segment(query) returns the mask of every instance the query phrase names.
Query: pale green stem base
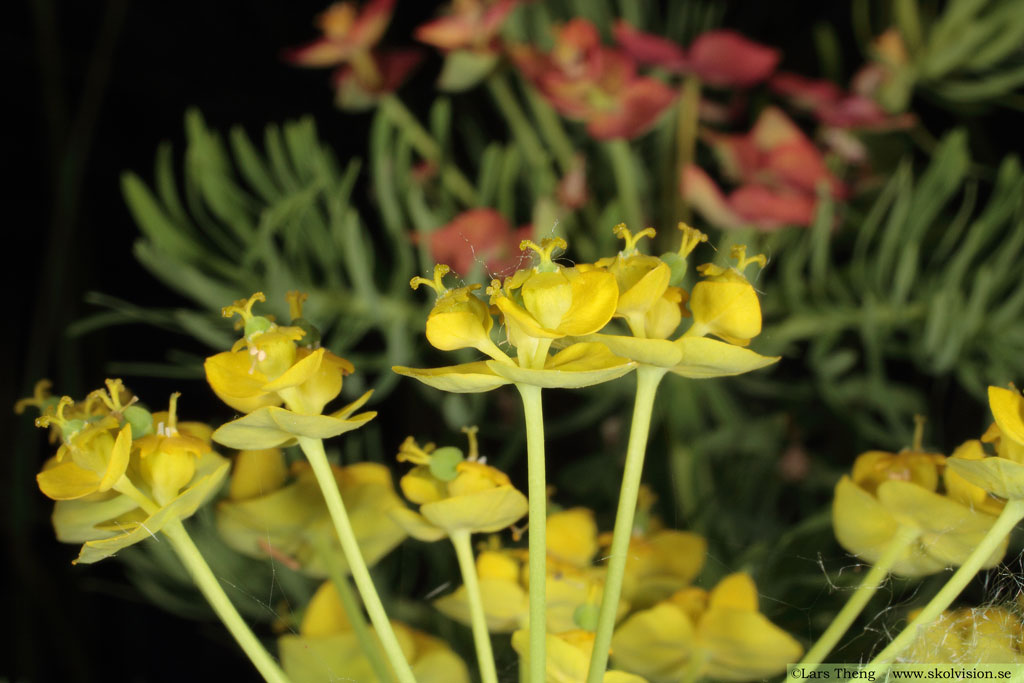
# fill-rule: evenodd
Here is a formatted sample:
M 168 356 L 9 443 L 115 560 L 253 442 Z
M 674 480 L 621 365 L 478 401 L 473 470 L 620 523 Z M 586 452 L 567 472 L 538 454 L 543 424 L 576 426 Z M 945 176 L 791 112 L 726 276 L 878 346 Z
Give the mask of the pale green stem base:
M 605 146 L 609 154 L 621 204 L 625 215 L 625 221 L 630 229 L 634 231 L 640 230 L 644 227 L 643 214 L 640 208 L 640 198 L 635 176 L 636 169 L 629 143 L 624 139 L 620 138 L 606 141 Z
M 604 676 L 617 614 L 620 595 L 629 549 L 653 407 L 658 386 L 667 369 L 648 365 L 639 365 L 636 371 L 637 385 L 634 409 L 611 548 L 608 553 L 608 563 L 604 589 L 587 679 L 587 683 L 600 683 Z
M 817 670 L 818 666 L 832 650 L 867 604 L 888 575 L 890 569 L 912 543 L 916 541 L 920 534 L 920 530 L 905 526 L 900 526 L 873 567 L 864 577 L 846 603 L 814 645 L 809 649 L 798 666 L 805 675 L 800 678 L 791 674 L 786 678 L 786 683 L 804 680 L 806 675 Z
M 866 666 L 864 671 L 880 673 L 888 669 L 895 659 L 912 644 L 921 630 L 931 624 L 953 601 L 973 578 L 999 545 L 1024 516 L 1024 499 L 1008 500 L 993 526 L 971 554 L 943 587 L 920 612 L 875 659 Z
M 239 614 L 179 519 L 164 525 L 162 530 L 204 596 L 224 624 L 263 677 L 268 683 L 288 683 L 289 680 L 278 664 L 263 646 Z
M 394 679 L 379 641 L 370 629 L 359 600 L 353 591 L 347 575 L 341 568 L 334 555 L 324 543 L 318 543 L 316 549 L 318 554 L 327 567 L 330 578 L 335 587 L 351 628 L 354 633 L 378 680 L 382 683 L 391 683 Z
M 299 437 L 298 442 L 311 466 L 325 500 L 353 578 L 368 614 L 394 671 L 400 683 L 415 683 L 415 679 L 384 609 L 360 550 L 330 465 L 327 460 L 321 439 Z
M 442 150 L 436 141 L 397 97 L 393 95 L 385 95 L 379 103 L 393 123 L 405 133 L 414 149 L 426 159 L 440 165 L 442 164 Z M 445 163 L 440 170 L 442 182 L 452 194 L 469 207 L 477 203 L 476 189 L 457 167 Z
M 547 502 L 543 415 L 540 387 L 522 384 L 516 384 L 523 400 L 526 429 L 528 457 L 528 481 L 529 599 L 529 653 L 530 669 L 528 681 L 532 683 L 541 683 L 546 680 L 546 587 L 547 565 L 546 532 L 546 512 Z
M 482 683 L 497 683 L 497 673 L 479 585 L 477 573 L 468 531 L 458 531 L 449 535 L 455 550 L 466 591 L 471 619 L 471 625 Z

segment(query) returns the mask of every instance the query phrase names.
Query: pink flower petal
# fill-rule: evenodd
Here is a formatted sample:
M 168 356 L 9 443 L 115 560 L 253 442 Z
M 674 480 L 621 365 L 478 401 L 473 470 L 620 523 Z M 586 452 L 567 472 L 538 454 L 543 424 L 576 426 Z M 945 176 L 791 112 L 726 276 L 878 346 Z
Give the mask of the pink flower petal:
M 780 51 L 749 40 L 738 33 L 728 30 L 718 30 L 707 32 L 699 36 L 689 48 L 689 68 L 708 84 L 718 87 L 749 87 L 767 79 L 775 69 L 781 56 Z
M 761 185 L 744 185 L 732 192 L 728 200 L 730 207 L 747 222 L 762 230 L 773 230 L 786 225 L 809 226 L 813 220 L 816 202 L 813 196 L 784 190 L 773 190 Z
M 676 92 L 659 81 L 649 78 L 637 78 L 627 85 L 620 95 L 621 99 L 619 108 L 613 111 L 597 113 L 590 117 L 587 126 L 588 133 L 596 139 L 601 140 L 616 138 L 634 138 L 647 131 L 674 100 Z
M 416 28 L 413 34 L 416 40 L 426 43 L 445 50 L 452 50 L 469 46 L 473 44 L 475 25 L 465 17 L 458 15 L 440 17 Z
M 520 255 L 518 244 L 523 239 L 527 239 L 532 228 L 526 227 L 513 231 L 502 215 L 493 209 L 481 208 L 464 211 L 446 225 L 429 236 L 432 257 L 438 262 L 450 265 L 457 274 L 467 275 L 478 261 L 484 263 L 489 272 L 501 271 L 518 263 Z
M 680 72 L 686 67 L 687 61 L 685 52 L 682 47 L 671 41 L 659 36 L 639 31 L 627 22 L 620 19 L 614 25 L 613 32 L 615 39 L 630 57 L 643 64 L 651 64 L 660 66 L 674 72 Z
M 743 226 L 743 219 L 730 207 L 721 191 L 711 178 L 700 168 L 693 164 L 688 164 L 682 169 L 680 181 L 680 191 L 684 199 L 690 204 L 710 223 L 720 228 L 727 229 L 737 228 Z

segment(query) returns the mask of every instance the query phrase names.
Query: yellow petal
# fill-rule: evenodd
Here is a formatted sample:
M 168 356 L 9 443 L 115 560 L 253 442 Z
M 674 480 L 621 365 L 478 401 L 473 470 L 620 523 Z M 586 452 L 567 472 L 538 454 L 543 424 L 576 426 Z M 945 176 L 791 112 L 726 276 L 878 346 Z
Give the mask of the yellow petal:
M 51 519 L 58 541 L 65 543 L 83 543 L 87 541 L 98 540 L 117 535 L 118 532 L 101 529 L 98 526 L 138 508 L 138 504 L 126 496 L 116 495 L 115 497 L 102 501 L 68 500 L 60 500 L 56 502 Z
M 326 439 L 359 428 L 375 416 L 376 412 L 366 412 L 344 419 L 326 415 L 305 415 L 274 406 L 266 406 L 220 427 L 213 434 L 214 441 L 231 448 L 242 449 L 259 449 L 289 446 L 299 437 Z
M 969 482 L 1001 498 L 1010 499 L 1017 499 L 1024 498 L 1024 464 L 1003 458 L 991 457 L 979 461 L 959 459 L 950 459 L 946 462 L 952 470 Z
M 580 568 L 589 566 L 598 549 L 596 524 L 593 511 L 581 506 L 549 515 L 546 524 L 546 539 L 548 556 Z
M 988 389 L 989 404 L 996 422 L 1004 436 L 1011 439 L 1020 445 L 1024 445 L 1024 396 L 1019 392 L 990 385 Z
M 582 336 L 596 332 L 605 326 L 615 313 L 618 297 L 618 288 L 614 276 L 610 273 L 599 271 L 580 272 L 568 268 L 565 272 L 570 281 L 572 290 L 572 304 L 562 319 L 557 329 L 568 336 Z
M 333 581 L 325 581 L 320 586 L 309 601 L 302 619 L 300 630 L 301 635 L 314 637 L 346 632 L 352 629 L 344 609 L 339 595 Z
M 744 609 L 722 608 L 710 608 L 698 625 L 698 639 L 701 649 L 710 656 L 705 669 L 707 677 L 728 681 L 750 681 L 767 678 L 785 672 L 787 664 L 799 661 L 804 649 L 794 638 L 757 612 Z
M 284 483 L 287 477 L 287 467 L 282 450 L 275 448 L 270 449 L 244 450 L 238 453 L 235 459 L 230 481 L 228 497 L 232 500 L 238 501 L 267 495 L 279 489 Z
M 709 609 L 724 609 L 745 610 L 754 612 L 758 611 L 758 599 L 756 586 L 749 574 L 741 572 L 729 575 L 721 580 L 709 594 L 708 603 Z
M 693 652 L 695 634 L 693 625 L 685 613 L 674 604 L 662 603 L 650 609 L 639 612 L 631 616 L 615 631 L 612 642 L 612 662 L 618 668 L 638 674 L 655 683 L 683 680 Z
M 310 379 L 317 372 L 323 360 L 326 349 L 320 348 L 301 358 L 275 379 L 262 387 L 264 392 L 276 392 L 286 388 L 298 386 Z
M 675 341 L 682 353 L 682 361 L 670 370 L 681 376 L 693 378 L 707 378 L 738 375 L 765 367 L 779 361 L 781 357 L 769 357 L 760 355 L 748 349 L 711 339 L 685 336 Z
M 476 393 L 489 391 L 512 382 L 492 372 L 489 365 L 490 361 L 481 361 L 459 365 L 425 369 L 420 369 L 397 366 L 392 367 L 393 371 L 401 375 L 411 377 L 440 390 L 456 393 Z
M 399 483 L 403 493 L 410 502 L 420 505 L 441 500 L 447 496 L 447 488 L 446 484 L 432 475 L 428 467 L 423 466 L 414 468 L 401 478 Z
M 618 378 L 635 368 L 635 364 L 623 358 L 616 356 L 602 344 L 587 342 L 580 342 L 569 346 L 548 359 L 544 369 L 526 369 L 518 366 L 491 361 L 486 362 L 487 367 L 497 374 L 511 382 L 526 384 L 548 388 L 575 388 L 593 385 Z
M 440 540 L 446 536 L 446 531 L 429 521 L 422 515 L 412 510 L 400 507 L 389 511 L 390 517 L 410 536 L 420 541 L 429 542 Z
M 663 339 L 648 339 L 622 335 L 592 334 L 581 338 L 582 341 L 602 343 L 615 355 L 642 363 L 663 367 L 671 368 L 679 363 L 682 359 L 682 348 L 679 344 Z
M 428 521 L 449 533 L 459 530 L 488 533 L 502 530 L 519 520 L 527 513 L 528 507 L 526 496 L 511 486 L 503 486 L 471 494 L 447 499 L 421 506 L 421 513 Z
M 222 352 L 206 359 L 204 368 L 207 380 L 216 395 L 229 406 L 245 414 L 263 406 L 281 404 L 281 399 L 274 394 L 266 392 L 263 387 L 267 382 L 267 377 L 257 370 L 253 370 L 252 359 L 246 351 Z
M 997 499 L 983 488 L 976 485 L 963 478 L 950 464 L 955 460 L 982 461 L 986 456 L 981 441 L 975 439 L 967 441 L 957 448 L 946 461 L 947 467 L 944 468 L 943 477 L 946 493 L 951 498 L 972 508 L 994 515 L 998 515 L 1004 506 L 1004 502 Z
M 575 292 L 567 277 L 561 271 L 542 273 L 535 273 L 525 282 L 520 290 L 526 311 L 533 317 L 542 328 L 557 330 L 568 312 L 573 305 Z
M 100 477 L 96 472 L 80 467 L 72 461 L 67 461 L 40 472 L 36 477 L 40 490 L 48 497 L 55 500 L 70 500 L 81 498 L 97 491 L 100 483 Z
M 132 440 L 131 435 L 131 428 L 129 424 L 125 424 L 119 432 L 111 451 L 106 471 L 97 488 L 98 491 L 107 491 L 117 483 L 124 474 L 128 466 Z
M 506 296 L 500 296 L 493 301 L 502 314 L 504 322 L 508 330 L 509 337 L 514 345 L 518 345 L 518 339 L 520 335 L 528 337 L 553 339 L 566 336 L 558 331 L 546 328 L 526 310 Z
M 620 290 L 615 315 L 628 318 L 633 315 L 645 315 L 663 295 L 669 284 L 671 273 L 670 267 L 659 259 L 651 259 L 655 266 L 646 272 L 640 279 L 623 291 Z
M 162 505 L 168 503 L 176 497 L 183 487 L 187 485 L 194 475 L 195 471 L 195 458 L 190 455 L 179 455 L 159 450 L 142 459 L 140 463 L 140 470 L 143 478 L 149 486 L 157 503 Z
M 509 633 L 523 626 L 526 622 L 529 609 L 527 593 L 517 582 L 499 579 L 480 578 L 479 585 L 488 631 L 492 633 Z M 434 601 L 434 606 L 445 615 L 468 626 L 471 622 L 467 593 L 463 585 L 453 592 Z
M 689 305 L 693 315 L 695 325 L 699 325 L 710 333 L 720 337 L 728 342 L 744 346 L 761 331 L 761 311 L 756 292 L 746 280 L 741 278 L 731 279 L 703 280 L 697 283 L 692 290 Z

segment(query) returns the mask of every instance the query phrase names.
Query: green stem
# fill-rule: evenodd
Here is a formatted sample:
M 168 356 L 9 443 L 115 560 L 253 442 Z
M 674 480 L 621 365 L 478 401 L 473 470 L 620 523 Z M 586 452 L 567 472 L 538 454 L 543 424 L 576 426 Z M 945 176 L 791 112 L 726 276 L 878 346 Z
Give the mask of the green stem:
M 633 156 L 628 143 L 625 139 L 619 138 L 606 141 L 605 146 L 612 163 L 612 168 L 618 188 L 618 194 L 625 219 L 631 230 L 638 230 L 643 228 L 643 216 L 640 206 L 639 192 L 635 177 L 636 171 Z
M 415 679 L 385 611 L 359 547 L 332 470 L 327 460 L 321 439 L 298 437 L 298 442 L 311 466 L 326 503 L 351 573 L 371 621 L 400 683 L 415 683 Z
M 1003 510 L 986 535 L 944 586 L 890 644 L 871 662 L 865 667 L 864 671 L 880 673 L 888 669 L 892 663 L 916 638 L 921 630 L 931 624 L 952 602 L 962 591 L 1007 536 L 1024 516 L 1024 499 L 1012 499 L 1007 501 Z
M 535 172 L 532 176 L 538 195 L 545 195 L 550 193 L 554 187 L 556 180 L 551 168 L 551 159 L 534 131 L 534 127 L 522 109 L 513 91 L 504 78 L 496 72 L 487 78 L 486 83 L 500 110 L 507 120 L 514 137 L 522 150 L 527 161 Z
M 345 572 L 340 566 L 335 556 L 325 542 L 315 542 L 317 553 L 326 566 L 331 580 L 336 590 L 351 627 L 359 644 L 380 683 L 390 683 L 394 679 L 379 641 L 370 629 L 365 615 Z
M 527 84 L 525 88 L 529 104 L 534 117 L 537 121 L 542 135 L 556 157 L 562 173 L 567 174 L 572 170 L 576 153 L 573 144 L 562 125 L 558 114 L 536 89 Z
M 468 599 L 473 635 L 482 683 L 497 683 L 498 678 L 479 585 L 477 573 L 468 531 L 463 530 L 451 533 L 450 537 L 456 553 Z
M 545 468 L 544 427 L 540 386 L 516 384 L 523 401 L 527 438 L 529 514 L 528 518 L 529 550 L 529 646 L 530 674 L 528 680 L 532 683 L 539 683 L 546 680 L 546 578 L 547 574 L 546 515 L 547 498 Z
M 864 577 L 846 603 L 814 645 L 808 650 L 798 666 L 805 676 L 798 677 L 791 674 L 786 678 L 786 683 L 792 683 L 803 680 L 810 673 L 814 672 L 859 615 L 888 575 L 890 569 L 906 550 L 920 535 L 920 530 L 907 526 L 900 525 L 876 563 Z
M 684 81 L 679 102 L 679 113 L 677 129 L 677 151 L 676 180 L 675 187 L 671 188 L 672 194 L 678 202 L 678 209 L 677 218 L 690 222 L 690 208 L 683 195 L 682 180 L 683 169 L 695 161 L 698 126 L 701 83 L 697 77 L 690 75 Z
M 658 386 L 667 369 L 649 365 L 639 365 L 636 371 L 637 384 L 634 409 L 612 542 L 608 555 L 608 563 L 604 589 L 592 653 L 588 672 L 587 683 L 599 683 L 604 677 L 617 613 L 632 531 L 653 407 Z
M 426 159 L 441 166 L 441 180 L 451 193 L 466 205 L 471 206 L 477 204 L 477 195 L 475 187 L 462 173 L 458 168 L 450 164 L 442 164 L 442 151 L 440 146 L 398 98 L 393 95 L 386 95 L 381 100 L 380 105 L 394 124 L 403 131 L 416 151 Z
M 288 683 L 289 679 L 274 659 L 263 646 L 239 614 L 189 535 L 180 520 L 174 520 L 163 526 L 162 531 L 169 540 L 174 550 L 188 570 L 197 586 L 216 613 L 265 680 L 271 683 Z

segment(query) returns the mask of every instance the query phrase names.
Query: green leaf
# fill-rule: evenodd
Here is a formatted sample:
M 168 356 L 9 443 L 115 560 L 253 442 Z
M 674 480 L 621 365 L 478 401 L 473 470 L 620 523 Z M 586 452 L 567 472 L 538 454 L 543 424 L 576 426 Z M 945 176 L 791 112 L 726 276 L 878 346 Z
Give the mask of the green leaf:
M 499 54 L 487 52 L 482 53 L 471 50 L 460 49 L 451 51 L 446 55 L 438 81 L 438 88 L 445 92 L 460 92 L 476 86 L 493 70 L 499 58 Z

